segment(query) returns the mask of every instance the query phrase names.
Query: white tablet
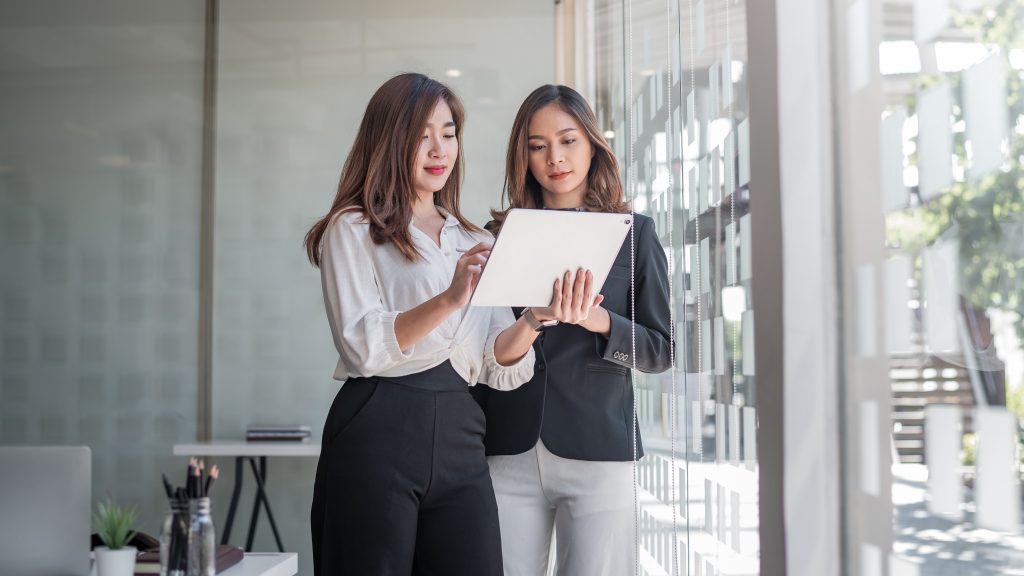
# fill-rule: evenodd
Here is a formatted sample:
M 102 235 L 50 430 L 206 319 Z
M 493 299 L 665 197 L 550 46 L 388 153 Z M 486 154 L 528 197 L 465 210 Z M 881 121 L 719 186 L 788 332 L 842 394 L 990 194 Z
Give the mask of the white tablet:
M 605 281 L 632 223 L 632 215 L 553 210 L 513 209 L 508 214 L 471 300 L 471 306 L 531 306 L 542 307 L 550 304 L 554 281 L 568 271 L 574 272 L 579 268 L 589 269 L 593 274 L 593 293 L 596 298 Z

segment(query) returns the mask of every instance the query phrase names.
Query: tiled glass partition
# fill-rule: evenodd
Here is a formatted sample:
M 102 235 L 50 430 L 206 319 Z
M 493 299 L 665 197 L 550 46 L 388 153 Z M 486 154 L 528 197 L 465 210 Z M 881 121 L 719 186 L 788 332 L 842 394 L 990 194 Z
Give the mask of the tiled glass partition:
M 0 444 L 72 444 L 92 447 L 93 496 L 139 506 L 140 530 L 156 536 L 166 505 L 159 472 L 185 474 L 179 458 L 172 457 L 171 444 L 193 440 L 196 434 L 199 237 L 203 87 L 204 3 L 121 0 L 34 2 L 0 1 L 0 314 Z
M 1024 574 L 1024 534 L 1021 529 L 1024 396 L 1024 283 L 1024 100 L 1024 3 L 1019 0 L 914 0 L 841 0 L 833 2 L 839 185 L 846 326 L 845 381 L 846 558 L 851 574 L 929 575 Z
M 622 164 L 627 190 L 636 211 L 653 216 L 670 264 L 676 362 L 673 370 L 659 375 L 636 375 L 638 410 L 646 455 L 638 465 L 640 574 L 758 574 L 759 550 L 757 431 L 757 387 L 753 346 L 754 313 L 751 306 L 750 220 L 748 203 L 752 190 L 750 179 L 745 3 L 731 0 L 608 1 L 594 0 L 576 5 L 577 84 L 593 102 L 600 122 Z

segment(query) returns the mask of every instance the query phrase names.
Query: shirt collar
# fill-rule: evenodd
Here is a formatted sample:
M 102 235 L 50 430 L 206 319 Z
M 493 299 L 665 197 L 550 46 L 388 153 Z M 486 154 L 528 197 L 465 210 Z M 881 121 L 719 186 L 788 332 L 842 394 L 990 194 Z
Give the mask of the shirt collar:
M 446 228 L 454 226 L 459 226 L 460 224 L 459 220 L 454 216 L 442 207 L 435 205 L 435 209 L 445 218 L 445 221 L 442 228 Z M 413 218 L 414 217 L 410 216 L 409 225 L 412 226 L 413 224 Z
M 441 206 L 435 206 L 435 207 L 441 215 L 445 217 L 445 222 L 444 227 L 458 226 L 461 224 L 456 217 L 451 214 Z

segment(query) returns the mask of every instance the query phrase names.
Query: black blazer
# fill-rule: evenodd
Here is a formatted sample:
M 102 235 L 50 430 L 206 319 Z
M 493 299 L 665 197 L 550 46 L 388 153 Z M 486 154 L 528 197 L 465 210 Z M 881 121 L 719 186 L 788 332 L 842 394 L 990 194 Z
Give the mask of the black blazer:
M 631 434 L 634 402 L 630 371 L 633 365 L 630 302 L 631 241 L 628 234 L 601 292 L 605 297 L 602 306 L 610 313 L 611 327 L 608 339 L 575 325 L 563 324 L 544 329 L 534 344 L 536 359 L 534 376 L 529 382 L 512 391 L 496 391 L 481 385 L 471 387 L 471 392 L 486 414 L 487 424 L 485 443 L 487 455 L 511 455 L 526 452 L 541 439 L 551 452 L 563 458 L 594 461 L 631 461 L 633 457 L 633 438 Z M 634 222 L 636 279 L 636 366 L 641 372 L 658 373 L 670 368 L 670 312 L 667 260 L 651 218 L 636 213 Z M 637 458 L 644 454 L 637 427 Z

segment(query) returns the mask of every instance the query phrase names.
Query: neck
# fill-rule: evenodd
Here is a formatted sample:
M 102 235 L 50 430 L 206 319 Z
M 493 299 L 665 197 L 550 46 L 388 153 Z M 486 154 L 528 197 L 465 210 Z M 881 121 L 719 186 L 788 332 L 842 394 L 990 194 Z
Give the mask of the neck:
M 434 202 L 432 192 L 417 192 L 417 198 L 412 207 L 412 211 L 415 218 L 422 219 L 430 218 L 438 215 Z
M 562 194 L 554 194 L 546 190 L 542 190 L 542 198 L 545 208 L 556 209 L 572 209 L 579 208 L 584 206 L 584 188 L 582 185 L 578 190 L 574 190 L 570 192 Z

